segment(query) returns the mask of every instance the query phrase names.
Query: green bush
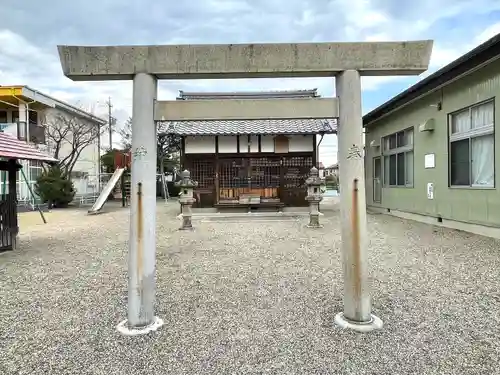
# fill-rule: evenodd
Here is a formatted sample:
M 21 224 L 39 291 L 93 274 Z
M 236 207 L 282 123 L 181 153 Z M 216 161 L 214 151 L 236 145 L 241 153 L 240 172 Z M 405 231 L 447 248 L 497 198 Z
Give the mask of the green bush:
M 325 182 L 327 189 L 338 189 L 338 177 L 335 175 L 330 175 L 325 178 Z
M 175 182 L 173 181 L 169 181 L 168 183 L 167 181 L 167 186 L 168 192 L 170 197 L 175 197 L 179 196 L 180 191 L 180 187 L 175 185 Z
M 48 203 L 50 207 L 54 206 L 59 208 L 63 207 L 67 207 L 69 203 L 73 200 L 75 193 L 74 187 L 72 181 L 66 178 L 58 167 L 52 167 L 45 171 L 39 176 L 35 185 L 35 191 L 44 203 Z

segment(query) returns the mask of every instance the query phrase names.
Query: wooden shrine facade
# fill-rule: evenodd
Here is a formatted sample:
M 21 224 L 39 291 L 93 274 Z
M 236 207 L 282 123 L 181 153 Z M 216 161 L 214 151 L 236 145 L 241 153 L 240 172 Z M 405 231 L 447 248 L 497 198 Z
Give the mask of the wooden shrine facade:
M 307 206 L 305 181 L 311 168 L 317 165 L 317 135 L 334 134 L 336 129 L 334 120 L 317 117 L 317 113 L 331 114 L 335 119 L 334 103 L 327 102 L 326 107 L 333 109 L 325 112 L 316 89 L 310 90 L 259 92 L 180 93 L 178 100 L 194 101 L 200 109 L 208 110 L 200 103 L 206 101 L 206 107 L 214 108 L 217 104 L 221 115 L 219 120 L 217 113 L 206 120 L 197 119 L 172 121 L 168 123 L 166 133 L 179 135 L 182 139 L 181 154 L 181 168 L 190 170 L 192 179 L 198 182 L 198 186 L 195 190 L 196 206 L 201 207 L 228 206 L 251 204 L 257 206 Z M 310 116 L 295 117 L 281 116 L 284 112 L 288 113 L 305 99 Z M 243 112 L 244 107 L 250 119 L 242 119 L 243 116 L 228 110 L 238 102 Z M 273 111 L 269 112 L 267 117 L 263 115 L 272 102 Z M 187 117 L 197 117 L 191 114 Z M 249 103 L 245 108 L 244 102 Z
M 258 150 L 242 149 L 237 146 L 237 152 L 221 152 L 220 143 L 228 143 L 227 136 L 213 136 L 215 153 L 192 153 L 190 149 L 186 147 L 186 142 L 190 137 L 183 137 L 181 159 L 182 168 L 190 171 L 193 179 L 199 183 L 195 191 L 196 202 L 194 207 L 235 206 L 254 202 L 256 206 L 307 206 L 305 181 L 311 168 L 317 163 L 316 135 L 296 135 L 290 136 L 282 135 L 272 136 L 274 152 L 268 151 L 262 151 L 262 140 L 264 136 L 256 135 Z M 295 151 L 289 151 L 289 141 L 291 137 L 301 137 L 310 145 L 309 150 Z M 241 138 L 245 140 L 244 144 L 251 144 L 251 135 L 232 136 L 237 145 L 242 144 Z M 209 142 L 205 136 L 206 146 Z

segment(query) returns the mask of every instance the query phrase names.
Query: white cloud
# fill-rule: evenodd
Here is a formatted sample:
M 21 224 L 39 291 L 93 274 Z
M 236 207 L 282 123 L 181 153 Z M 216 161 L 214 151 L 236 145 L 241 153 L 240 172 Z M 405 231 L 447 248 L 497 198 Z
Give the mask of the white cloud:
M 490 26 L 489 26 L 475 38 L 475 44 L 482 44 L 496 35 L 500 33 L 500 22 L 495 23 Z
M 81 103 L 88 107 L 94 107 L 98 115 L 106 115 L 105 103 L 110 96 L 114 104 L 114 114 L 122 123 L 131 113 L 132 86 L 130 82 L 73 82 L 62 75 L 56 48 L 56 44 L 140 44 L 221 43 L 305 41 L 381 41 L 420 39 L 436 39 L 429 73 L 446 64 L 480 43 L 500 32 L 500 22 L 491 22 L 486 16 L 493 11 L 500 10 L 500 0 L 443 0 L 438 4 L 434 1 L 405 2 L 403 7 L 400 1 L 392 0 L 196 0 L 168 4 L 160 0 L 150 0 L 148 4 L 150 11 L 145 13 L 141 2 L 124 3 L 117 0 L 51 0 L 51 7 L 46 7 L 44 3 L 36 0 L 26 0 L 22 2 L 8 2 L 2 5 L 2 13 L 10 15 L 3 19 L 0 28 L 0 84 L 25 84 L 65 101 Z M 272 80 L 232 80 L 174 81 L 162 82 L 159 87 L 159 99 L 174 98 L 179 90 L 222 91 L 318 88 L 322 95 L 329 96 L 334 94 L 334 84 L 332 79 L 276 79 Z M 374 97 L 389 83 L 393 84 L 402 81 L 403 90 L 409 81 L 399 77 L 363 77 L 362 84 L 365 94 Z M 334 136 L 323 139 L 325 163 L 331 163 L 336 153 L 336 141 Z

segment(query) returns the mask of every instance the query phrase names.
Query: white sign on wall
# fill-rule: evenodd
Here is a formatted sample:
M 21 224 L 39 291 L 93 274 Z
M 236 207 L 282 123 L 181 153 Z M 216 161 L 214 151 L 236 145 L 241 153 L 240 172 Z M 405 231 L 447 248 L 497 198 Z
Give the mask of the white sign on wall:
M 433 183 L 427 183 L 427 198 L 432 200 L 434 196 L 434 188 Z
M 435 168 L 435 154 L 427 154 L 425 155 L 424 168 Z

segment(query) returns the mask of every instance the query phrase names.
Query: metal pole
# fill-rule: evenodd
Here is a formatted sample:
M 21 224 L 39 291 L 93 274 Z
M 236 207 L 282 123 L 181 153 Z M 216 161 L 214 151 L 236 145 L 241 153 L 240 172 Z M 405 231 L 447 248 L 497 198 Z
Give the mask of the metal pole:
M 125 181 L 125 170 L 121 177 L 121 195 L 122 207 L 126 207 L 126 198 Z
M 101 171 L 101 125 L 102 124 L 98 123 L 97 146 L 98 153 L 97 168 L 97 190 L 100 195 L 101 189 L 101 177 L 100 179 Z
M 368 283 L 367 244 L 367 227 L 364 166 L 362 131 L 361 85 L 359 72 L 351 69 L 343 72 L 337 76 L 336 85 L 336 91 L 339 98 L 338 149 L 339 181 L 342 193 L 340 197 L 341 227 L 341 248 L 343 263 L 344 285 L 344 311 L 336 315 L 335 322 L 342 327 L 364 332 L 382 328 L 383 322 L 371 313 L 371 304 Z
M 21 168 L 20 171 L 26 183 L 28 190 L 30 193 L 33 200 L 34 203 L 35 201 L 35 195 L 31 187 L 23 170 L 23 168 Z M 46 219 L 43 213 L 38 204 L 36 204 L 37 209 L 41 217 L 44 224 L 48 224 L 47 223 Z
M 133 79 L 132 139 L 131 193 L 128 280 L 128 319 L 119 324 L 118 329 L 121 333 L 128 335 L 138 335 L 158 329 L 164 322 L 154 315 L 155 292 L 156 208 L 156 162 L 157 158 L 156 139 L 156 129 L 154 121 L 154 104 L 157 92 L 157 79 L 152 75 L 138 72 Z
M 110 151 L 113 150 L 112 139 L 112 127 L 113 123 L 112 112 L 112 108 L 111 99 L 109 96 L 108 103 L 108 112 L 109 138 L 109 149 Z
M 168 189 L 166 181 L 165 175 L 163 172 L 161 176 L 162 182 L 162 184 L 164 196 L 165 202 L 167 203 L 169 198 L 168 193 Z
M 2 191 L 1 196 L 6 195 L 5 190 L 6 192 L 6 188 L 7 182 L 6 184 L 7 178 L 7 172 L 5 171 L 0 171 L 2 176 Z

